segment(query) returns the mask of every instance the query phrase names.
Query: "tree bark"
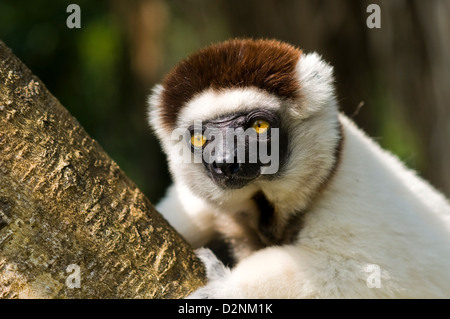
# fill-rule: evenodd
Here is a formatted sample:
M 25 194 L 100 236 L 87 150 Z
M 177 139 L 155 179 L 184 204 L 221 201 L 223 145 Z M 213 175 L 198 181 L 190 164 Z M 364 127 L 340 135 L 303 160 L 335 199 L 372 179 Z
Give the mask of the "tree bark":
M 204 283 L 204 269 L 189 246 L 154 209 L 149 201 L 108 156 L 96 141 L 89 137 L 81 126 L 48 91 L 40 80 L 16 58 L 0 40 L 0 298 L 182 298 Z

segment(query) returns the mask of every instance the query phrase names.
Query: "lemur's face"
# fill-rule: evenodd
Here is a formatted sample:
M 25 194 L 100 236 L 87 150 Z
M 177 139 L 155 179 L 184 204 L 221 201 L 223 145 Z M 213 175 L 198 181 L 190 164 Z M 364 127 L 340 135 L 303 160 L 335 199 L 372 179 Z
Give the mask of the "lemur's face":
M 282 116 L 280 108 L 282 101 L 258 89 L 229 89 L 221 92 L 210 90 L 204 92 L 191 100 L 181 112 L 180 121 L 177 123 L 178 127 L 188 127 L 188 135 L 190 150 L 195 161 L 204 165 L 199 165 L 199 169 L 219 187 L 224 190 L 241 189 L 257 181 L 271 179 L 282 171 L 287 155 L 288 138 L 283 126 L 281 126 Z M 196 108 L 205 109 L 204 105 L 214 105 L 216 110 L 211 109 L 211 112 L 202 112 L 201 116 L 195 110 Z
M 264 108 L 256 108 L 252 111 L 227 114 L 202 121 L 198 128 L 193 125 L 189 127 L 190 147 L 192 154 L 199 153 L 206 173 L 216 184 L 224 189 L 240 189 L 259 178 L 273 176 L 280 171 L 280 161 L 283 165 L 287 154 L 287 139 L 283 131 L 281 139 L 279 130 L 280 115 L 275 111 Z
M 316 187 L 330 170 L 337 141 L 337 114 L 332 85 L 332 69 L 315 54 L 302 55 L 301 51 L 289 45 L 274 41 L 233 40 L 203 49 L 184 60 L 167 75 L 162 85 L 156 87 L 150 99 L 152 125 L 157 134 L 168 157 L 169 165 L 174 179 L 187 185 L 195 194 L 221 205 L 231 200 L 236 204 L 261 190 L 275 197 L 278 191 L 287 194 L 299 183 L 303 183 L 307 189 Z

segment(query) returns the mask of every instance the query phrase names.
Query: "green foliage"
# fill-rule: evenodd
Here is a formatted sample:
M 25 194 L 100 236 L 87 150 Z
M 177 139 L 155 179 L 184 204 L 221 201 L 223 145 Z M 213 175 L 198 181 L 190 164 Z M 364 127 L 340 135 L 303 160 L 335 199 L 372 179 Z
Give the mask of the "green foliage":
M 409 167 L 419 171 L 423 170 L 425 164 L 424 153 L 411 124 L 407 122 L 405 114 L 402 112 L 402 108 L 397 105 L 395 99 L 391 97 L 382 85 L 381 81 L 373 81 L 373 106 L 377 111 L 376 113 L 378 118 L 376 122 L 379 123 L 377 130 L 377 135 L 380 138 L 374 137 L 382 147 L 390 151 L 396 155 Z
M 145 101 L 135 99 L 136 91 L 130 71 L 127 42 L 118 22 L 114 18 L 106 1 L 76 1 L 81 9 L 81 29 L 69 29 L 66 25 L 66 20 L 69 15 L 66 10 L 71 1 L 59 1 L 41 0 L 37 2 L 31 1 L 0 2 L 0 37 L 13 51 L 46 85 L 49 89 L 78 120 L 90 134 L 99 142 L 126 173 L 148 195 L 151 200 L 155 200 L 162 195 L 167 182 L 155 183 L 152 167 L 158 171 L 156 179 L 161 176 L 164 181 L 168 179 L 161 156 L 152 156 L 152 152 L 159 152 L 157 144 L 150 150 L 145 147 L 151 139 L 151 134 L 146 126 L 144 110 L 142 105 Z M 159 164 L 152 163 L 153 157 Z

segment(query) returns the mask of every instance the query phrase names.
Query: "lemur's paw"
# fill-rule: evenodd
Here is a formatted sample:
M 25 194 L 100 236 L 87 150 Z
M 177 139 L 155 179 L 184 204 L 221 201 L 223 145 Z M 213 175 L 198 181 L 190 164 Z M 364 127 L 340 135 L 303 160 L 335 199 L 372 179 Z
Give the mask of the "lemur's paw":
M 198 248 L 195 252 L 198 258 L 202 261 L 205 266 L 208 283 L 207 285 L 203 287 L 198 289 L 187 297 L 187 299 L 208 299 L 219 298 L 220 287 L 221 285 L 221 281 L 230 274 L 230 269 L 225 266 L 215 255 L 210 249 L 204 248 Z

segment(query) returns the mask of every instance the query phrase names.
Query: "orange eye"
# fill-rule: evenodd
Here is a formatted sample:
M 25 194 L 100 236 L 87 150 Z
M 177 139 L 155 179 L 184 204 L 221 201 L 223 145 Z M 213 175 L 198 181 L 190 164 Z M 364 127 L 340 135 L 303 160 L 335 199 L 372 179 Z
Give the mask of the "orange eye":
M 260 134 L 264 133 L 270 128 L 270 124 L 266 121 L 262 120 L 256 120 L 252 125 L 252 126 L 258 134 Z
M 199 148 L 200 148 L 206 143 L 206 139 L 203 134 L 196 132 L 198 133 L 193 133 L 195 134 L 191 136 L 191 143 L 194 147 Z

